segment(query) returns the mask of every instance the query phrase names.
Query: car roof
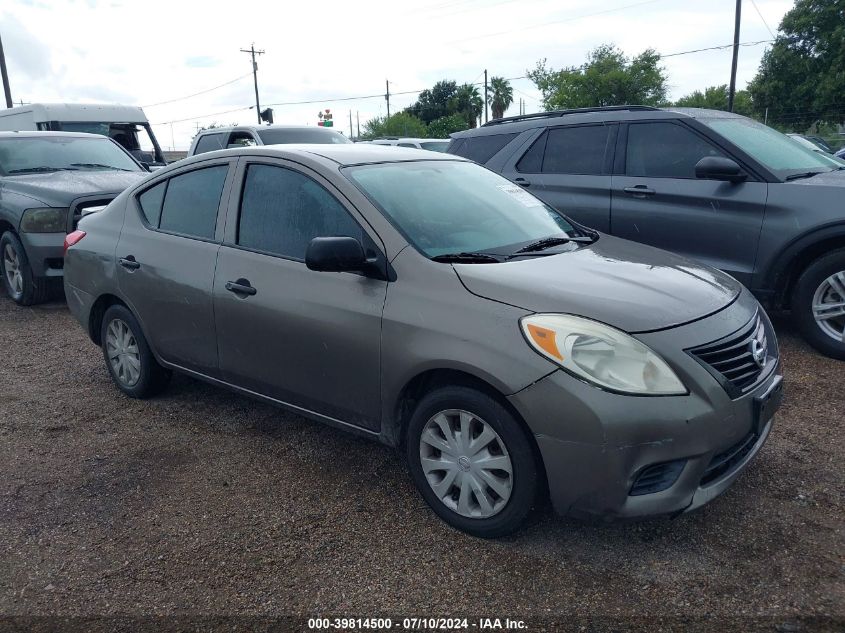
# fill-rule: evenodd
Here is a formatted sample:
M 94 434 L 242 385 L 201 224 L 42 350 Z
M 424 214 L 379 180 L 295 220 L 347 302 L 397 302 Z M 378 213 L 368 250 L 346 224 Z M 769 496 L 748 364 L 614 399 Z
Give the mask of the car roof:
M 318 126 L 296 125 L 286 125 L 282 124 L 276 125 L 267 125 L 248 124 L 244 125 L 209 128 L 201 131 L 199 135 L 218 133 L 225 133 L 235 131 L 255 131 L 274 130 L 278 129 L 283 130 L 312 130 L 330 132 L 338 132 L 335 130 Z
M 0 139 L 5 138 L 34 138 L 55 137 L 78 138 L 110 138 L 106 136 L 98 134 L 71 132 L 53 131 L 8 131 L 4 132 L 0 132 Z
M 197 155 L 179 162 L 178 165 L 185 165 L 189 162 L 196 162 L 217 157 L 240 155 L 274 156 L 280 158 L 295 160 L 299 158 L 321 158 L 343 166 L 366 164 L 428 160 L 470 162 L 458 156 L 443 154 L 415 148 L 408 148 L 389 145 L 356 143 L 358 144 L 297 144 L 256 146 L 213 151 Z
M 600 108 L 588 108 L 543 112 L 491 121 L 481 127 L 451 134 L 452 139 L 488 135 L 519 133 L 529 129 L 565 125 L 589 123 L 663 119 L 694 118 L 700 119 L 711 118 L 745 118 L 740 115 L 724 111 L 695 108 L 656 108 L 645 106 L 612 106 Z
M 374 139 L 371 142 L 375 144 L 384 144 L 391 141 L 402 142 L 416 142 L 420 143 L 425 142 L 448 142 L 450 139 L 430 138 L 408 137 L 387 137 Z
M 0 117 L 15 115 L 32 111 L 35 120 L 40 122 L 56 120 L 61 121 L 88 122 L 88 121 L 101 122 L 105 121 L 112 122 L 144 123 L 148 121 L 141 107 L 117 104 L 77 103 L 34 103 L 5 109 L 0 109 Z

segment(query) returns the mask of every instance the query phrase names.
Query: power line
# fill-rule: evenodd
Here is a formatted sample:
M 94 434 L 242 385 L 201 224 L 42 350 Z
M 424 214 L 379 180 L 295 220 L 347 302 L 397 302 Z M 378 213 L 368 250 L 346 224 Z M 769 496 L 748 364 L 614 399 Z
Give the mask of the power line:
M 707 51 L 716 50 L 721 50 L 731 48 L 734 44 L 730 44 L 715 46 L 691 50 L 668 54 L 658 54 L 662 58 L 666 58 Z M 774 39 L 766 39 L 768 40 L 763 40 L 739 43 L 739 46 L 752 46 L 775 41 Z
M 772 30 L 769 26 L 762 14 L 755 0 L 751 0 L 752 4 L 761 20 L 773 39 L 776 37 Z
M 245 78 L 250 76 L 252 73 L 248 73 L 219 85 L 215 86 L 211 88 L 177 98 L 150 104 L 140 106 L 143 108 L 148 108 L 162 105 L 184 100 L 207 93 L 232 84 Z
M 256 106 L 247 106 L 219 112 L 209 113 L 192 117 L 162 122 L 153 123 L 153 125 L 165 125 L 190 121 L 232 113 L 252 109 Z

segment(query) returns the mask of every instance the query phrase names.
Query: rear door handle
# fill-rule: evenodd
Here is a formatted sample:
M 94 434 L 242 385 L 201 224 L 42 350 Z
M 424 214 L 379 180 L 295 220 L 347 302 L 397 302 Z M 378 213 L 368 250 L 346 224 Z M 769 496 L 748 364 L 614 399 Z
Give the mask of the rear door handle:
M 239 279 L 234 282 L 230 281 L 225 284 L 225 289 L 237 295 L 252 296 L 257 293 L 257 289 L 251 286 L 250 282 L 245 279 Z
M 123 267 L 128 270 L 136 270 L 140 268 L 141 264 L 135 260 L 135 256 L 129 255 L 127 257 L 119 259 L 119 264 Z
M 532 184 L 529 181 L 524 178 L 520 177 L 517 177 L 512 181 L 519 185 L 523 187 L 528 187 Z
M 653 195 L 656 193 L 655 190 L 644 185 L 638 185 L 630 187 L 625 187 L 624 190 L 627 193 L 631 194 L 635 197 L 644 197 L 649 195 Z

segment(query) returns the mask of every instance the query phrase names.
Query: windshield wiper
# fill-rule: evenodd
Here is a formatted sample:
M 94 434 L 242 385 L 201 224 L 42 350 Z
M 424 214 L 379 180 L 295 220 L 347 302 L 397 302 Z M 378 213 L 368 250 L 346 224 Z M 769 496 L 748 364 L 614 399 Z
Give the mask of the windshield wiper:
M 16 169 L 8 170 L 7 172 L 8 174 L 19 173 L 28 173 L 47 172 L 51 172 L 63 170 L 73 170 L 68 168 L 45 166 L 38 166 L 34 167 Z
M 541 251 L 555 246 L 571 242 L 582 243 L 591 243 L 596 240 L 592 237 L 579 237 L 557 236 L 544 238 L 534 241 L 514 252 L 511 256 Z
M 130 170 L 110 165 L 95 163 L 72 163 L 71 166 L 73 167 L 96 168 L 103 168 L 112 170 L 123 171 L 130 171 Z
M 800 179 L 809 178 L 824 172 L 820 171 L 812 171 L 806 172 L 793 174 L 786 176 L 784 180 L 789 181 Z
M 444 254 L 431 257 L 432 261 L 444 263 L 500 263 L 502 260 L 498 257 L 487 253 L 475 252 L 462 252 L 458 253 Z

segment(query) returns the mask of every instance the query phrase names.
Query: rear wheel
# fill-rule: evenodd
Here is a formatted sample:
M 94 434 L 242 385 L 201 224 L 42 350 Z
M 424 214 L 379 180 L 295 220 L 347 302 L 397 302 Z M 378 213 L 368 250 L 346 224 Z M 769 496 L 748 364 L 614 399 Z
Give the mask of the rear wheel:
M 37 278 L 33 276 L 31 267 L 23 245 L 17 235 L 10 231 L 6 231 L 0 238 L 0 271 L 4 287 L 10 298 L 20 305 L 27 306 L 42 303 L 48 299 L 50 286 L 47 278 Z
M 838 250 L 816 260 L 799 277 L 792 300 L 792 310 L 796 323 L 805 339 L 818 350 L 829 356 L 840 359 L 845 359 L 845 250 Z
M 104 315 L 101 330 L 101 345 L 108 370 L 115 384 L 128 396 L 141 399 L 156 395 L 166 387 L 171 377 L 171 372 L 160 366 L 151 352 L 137 320 L 131 312 L 123 305 L 113 305 L 107 309 Z
M 514 532 L 524 523 L 537 502 L 541 478 L 530 439 L 522 426 L 506 408 L 485 393 L 463 386 L 440 388 L 428 394 L 419 403 L 409 423 L 407 438 L 407 456 L 412 478 L 426 501 L 439 516 L 452 526 L 478 537 L 493 538 Z

